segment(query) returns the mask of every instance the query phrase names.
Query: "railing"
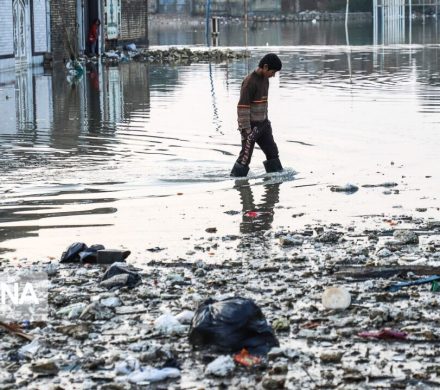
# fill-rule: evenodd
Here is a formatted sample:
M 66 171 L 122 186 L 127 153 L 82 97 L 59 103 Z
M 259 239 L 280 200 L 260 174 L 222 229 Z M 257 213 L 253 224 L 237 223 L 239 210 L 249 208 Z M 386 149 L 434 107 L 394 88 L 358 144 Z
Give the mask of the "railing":
M 393 7 L 397 5 L 401 2 L 402 3 L 406 6 L 418 7 L 419 6 L 440 6 L 440 0 L 401 0 L 400 2 L 397 0 L 377 0 L 377 7 Z

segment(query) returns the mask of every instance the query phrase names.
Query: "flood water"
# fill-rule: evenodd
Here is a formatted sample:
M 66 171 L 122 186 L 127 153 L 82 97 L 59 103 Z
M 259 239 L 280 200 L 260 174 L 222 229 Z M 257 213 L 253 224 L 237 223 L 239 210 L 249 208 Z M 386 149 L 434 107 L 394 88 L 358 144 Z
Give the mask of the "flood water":
M 159 256 L 182 257 L 191 249 L 188 238 L 207 236 L 206 227 L 217 227 L 217 235 L 239 235 L 258 230 L 303 227 L 307 223 L 347 222 L 362 215 L 387 214 L 439 217 L 440 163 L 440 47 L 428 33 L 422 43 L 372 46 L 368 30 L 364 30 L 364 38 L 352 39 L 350 47 L 345 45 L 345 33 L 339 29 L 333 32 L 335 39 L 326 42 L 298 41 L 286 46 L 286 39 L 271 39 L 269 48 L 257 37 L 249 39 L 259 46 L 250 48 L 251 57 L 246 60 L 186 65 L 156 65 L 131 62 L 114 67 L 97 66 L 92 68 L 75 84 L 69 83 L 63 68 L 46 73 L 42 68 L 18 73 L 0 73 L 0 109 L 2 121 L 0 128 L 0 257 L 37 260 L 58 256 L 71 242 L 100 243 L 109 248 L 123 246 L 131 250 L 137 260 Z M 264 175 L 262 151 L 255 149 L 248 180 L 232 180 L 228 174 L 238 153 L 240 139 L 236 127 L 236 110 L 241 80 L 268 50 L 278 53 L 283 61 L 283 69 L 270 83 L 269 114 L 285 172 L 274 175 Z M 331 192 L 329 186 L 350 183 L 360 186 L 396 181 L 398 191 L 387 191 L 384 187 L 363 188 L 351 195 Z M 252 219 L 243 214 L 250 210 L 262 212 L 260 218 Z M 233 243 L 223 252 L 221 256 L 233 256 Z M 275 31 L 263 36 L 277 37 L 280 26 L 275 24 Z M 157 43 L 176 44 L 170 37 L 165 41 L 158 39 Z M 224 42 L 234 39 L 232 32 Z M 307 31 L 315 25 L 303 25 Z

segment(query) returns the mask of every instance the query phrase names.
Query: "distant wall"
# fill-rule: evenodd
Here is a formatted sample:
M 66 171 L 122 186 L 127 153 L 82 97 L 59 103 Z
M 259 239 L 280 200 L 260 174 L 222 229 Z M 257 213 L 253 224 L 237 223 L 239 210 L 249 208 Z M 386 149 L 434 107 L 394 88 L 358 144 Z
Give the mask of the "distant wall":
M 278 14 L 295 13 L 307 10 L 312 10 L 332 12 L 345 10 L 346 0 L 248 0 L 247 2 L 249 13 L 260 14 L 271 14 L 275 16 Z M 205 15 L 206 0 L 148 0 L 150 13 L 190 14 L 200 16 Z M 211 0 L 211 13 L 223 16 L 243 16 L 244 12 L 244 0 Z M 372 0 L 350 0 L 350 12 L 372 12 Z
M 239 17 L 243 16 L 245 8 L 244 7 L 244 0 L 211 0 L 211 13 L 217 15 Z M 248 0 L 247 4 L 248 14 L 277 14 L 281 13 L 281 0 Z M 193 0 L 192 14 L 197 15 L 204 15 L 206 11 L 206 0 Z
M 121 9 L 121 30 L 120 41 L 126 42 L 128 41 L 138 43 L 146 43 L 148 36 L 148 26 L 147 18 L 149 5 L 146 0 L 122 0 Z

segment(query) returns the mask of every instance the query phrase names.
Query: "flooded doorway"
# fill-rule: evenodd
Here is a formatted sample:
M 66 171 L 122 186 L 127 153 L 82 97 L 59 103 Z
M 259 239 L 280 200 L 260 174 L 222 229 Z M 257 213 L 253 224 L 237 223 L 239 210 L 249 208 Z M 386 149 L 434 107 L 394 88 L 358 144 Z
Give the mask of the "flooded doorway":
M 31 50 L 30 41 L 30 9 L 28 0 L 13 0 L 13 36 L 15 63 L 17 68 L 21 68 L 30 63 Z
M 102 11 L 101 0 L 77 0 L 77 18 L 79 26 L 79 32 L 78 37 L 80 50 L 84 53 L 88 53 L 90 49 L 88 41 L 88 37 L 91 26 L 94 20 L 98 19 L 102 22 Z M 100 28 L 98 41 L 99 43 L 99 52 L 103 51 L 102 50 L 102 32 Z

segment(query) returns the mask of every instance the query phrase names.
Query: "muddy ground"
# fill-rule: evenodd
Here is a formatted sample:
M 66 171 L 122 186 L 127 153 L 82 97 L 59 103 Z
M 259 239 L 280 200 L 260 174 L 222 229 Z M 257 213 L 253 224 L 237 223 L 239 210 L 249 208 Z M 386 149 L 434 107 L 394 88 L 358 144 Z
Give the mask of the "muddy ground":
M 377 228 L 357 230 L 355 222 L 345 225 L 309 225 L 298 231 L 255 231 L 249 234 L 220 236 L 213 227 L 202 237 L 193 240 L 193 250 L 180 257 L 157 260 L 127 258 L 127 264 L 135 263 L 143 281 L 134 288 L 107 289 L 99 283 L 107 266 L 56 263 L 28 265 L 22 267 L 48 271 L 51 284 L 49 296 L 50 314 L 48 322 L 26 324 L 23 331 L 32 341 L 1 328 L 0 388 L 119 389 L 140 388 L 200 389 L 217 388 L 327 388 L 405 388 L 412 389 L 440 387 L 439 345 L 440 339 L 438 306 L 440 301 L 435 282 L 400 288 L 393 292 L 388 290 L 391 285 L 440 273 L 440 220 L 395 215 L 364 217 Z M 253 299 L 259 306 L 276 333 L 281 347 L 272 349 L 260 364 L 250 368 L 235 364 L 219 376 L 207 373 L 206 366 L 222 354 L 213 348 L 195 348 L 189 344 L 187 333 L 192 314 L 203 300 L 211 297 L 219 299 L 230 296 L 241 296 Z M 324 290 L 330 286 L 341 286 L 351 294 L 351 305 L 345 310 L 324 309 L 321 300 Z M 153 383 L 133 375 L 148 367 L 174 367 L 173 377 Z M 216 250 L 236 246 L 236 257 L 219 264 L 211 260 Z M 384 329 L 399 331 L 402 337 L 384 339 L 359 336 L 364 331 L 379 331 Z M 259 213 L 249 215 L 249 223 L 259 224 Z M 11 270 L 15 264 L 5 261 L 1 264 L 2 271 Z

